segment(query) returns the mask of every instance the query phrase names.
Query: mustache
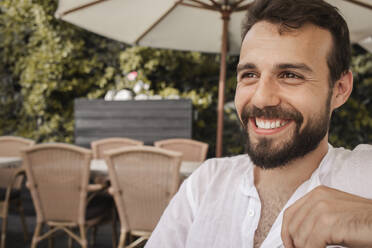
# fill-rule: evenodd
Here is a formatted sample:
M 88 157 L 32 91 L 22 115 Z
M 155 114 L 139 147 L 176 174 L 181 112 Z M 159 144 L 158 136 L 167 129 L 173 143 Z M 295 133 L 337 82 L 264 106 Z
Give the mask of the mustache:
M 299 125 L 301 125 L 303 121 L 303 117 L 301 113 L 298 111 L 294 109 L 285 109 L 280 106 L 267 106 L 263 108 L 262 109 L 255 106 L 248 106 L 243 109 L 241 116 L 243 126 L 246 127 L 247 123 L 250 118 L 255 118 L 276 119 L 289 119 L 293 120 Z

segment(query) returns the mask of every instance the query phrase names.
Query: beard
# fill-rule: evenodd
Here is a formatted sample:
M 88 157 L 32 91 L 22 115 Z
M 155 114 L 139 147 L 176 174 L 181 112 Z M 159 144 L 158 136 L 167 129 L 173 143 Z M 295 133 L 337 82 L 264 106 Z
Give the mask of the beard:
M 330 109 L 330 97 L 328 97 L 324 112 L 319 114 L 317 118 L 309 119 L 309 122 L 300 131 L 303 121 L 303 117 L 301 113 L 294 108 L 288 109 L 284 109 L 279 106 L 270 106 L 260 109 L 254 106 L 244 108 L 241 115 L 242 119 L 242 125 L 247 136 L 246 151 L 255 165 L 264 169 L 271 169 L 285 166 L 291 161 L 304 156 L 317 148 L 320 142 L 328 132 L 330 119 L 329 117 Z M 274 146 L 274 140 L 266 137 L 259 138 L 254 144 L 251 139 L 248 130 L 248 125 L 250 118 L 254 118 L 259 117 L 269 119 L 274 119 L 293 120 L 295 124 L 295 128 L 291 135 L 289 140 L 285 141 L 278 145 Z

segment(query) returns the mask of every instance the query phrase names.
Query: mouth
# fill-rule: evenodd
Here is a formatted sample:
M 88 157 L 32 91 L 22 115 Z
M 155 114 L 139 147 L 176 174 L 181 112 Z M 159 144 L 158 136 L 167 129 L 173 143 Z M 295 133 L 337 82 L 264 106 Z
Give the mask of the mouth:
M 249 119 L 252 125 L 254 131 L 258 134 L 270 135 L 273 134 L 280 132 L 293 122 L 293 120 L 285 119 L 267 119 L 255 117 Z

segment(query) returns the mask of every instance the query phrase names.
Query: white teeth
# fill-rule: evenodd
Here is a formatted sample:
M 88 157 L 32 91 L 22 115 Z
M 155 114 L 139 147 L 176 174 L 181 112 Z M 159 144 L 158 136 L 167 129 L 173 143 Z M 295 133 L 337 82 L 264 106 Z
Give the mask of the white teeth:
M 271 127 L 271 125 L 269 121 L 265 121 L 265 129 L 270 129 Z
M 260 120 L 257 120 L 256 118 L 256 125 L 260 128 L 265 128 L 265 124 L 264 121 Z
M 265 120 L 261 120 L 256 118 L 256 124 L 258 128 L 265 129 L 273 129 L 281 127 L 285 125 L 289 121 L 283 121 L 277 120 L 273 121 Z
M 257 127 L 261 128 L 265 128 L 265 124 L 264 121 L 258 120 L 256 118 L 256 123 Z
M 280 121 L 278 119 L 275 123 L 275 127 L 277 128 L 281 126 Z
M 276 127 L 276 122 L 271 122 L 271 126 L 270 126 L 272 129 Z

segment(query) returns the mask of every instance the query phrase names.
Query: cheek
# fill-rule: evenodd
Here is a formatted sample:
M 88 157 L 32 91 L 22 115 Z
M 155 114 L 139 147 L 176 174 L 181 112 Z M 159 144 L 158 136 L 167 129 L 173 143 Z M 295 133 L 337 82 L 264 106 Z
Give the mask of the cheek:
M 324 113 L 325 104 L 324 104 L 323 100 L 324 99 L 320 100 L 321 99 L 313 100 L 317 98 L 308 98 L 304 96 L 302 97 L 293 97 L 289 103 L 293 109 L 297 111 L 301 114 L 303 118 L 303 122 L 300 128 L 300 131 L 306 126 L 310 123 L 315 124 L 317 124 L 313 122 L 319 120 L 319 116 Z
M 323 113 L 326 107 L 327 103 L 328 95 L 328 91 L 327 93 L 319 91 L 307 91 L 297 94 L 296 94 L 291 98 L 291 102 L 293 106 L 294 106 L 303 114 L 305 119 L 310 117 L 310 118 L 314 116 L 315 115 L 319 115 L 319 113 Z
M 240 115 L 243 109 L 249 102 L 252 97 L 252 94 L 253 90 L 248 87 L 239 87 L 239 84 L 236 89 L 235 96 L 235 102 L 236 110 L 240 118 Z

